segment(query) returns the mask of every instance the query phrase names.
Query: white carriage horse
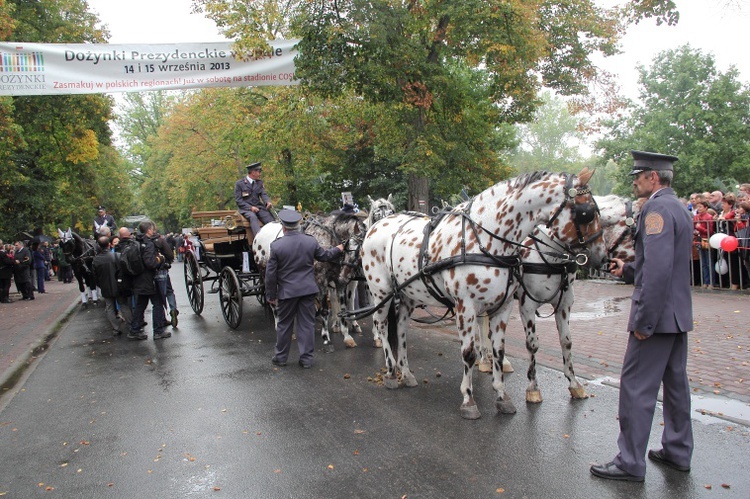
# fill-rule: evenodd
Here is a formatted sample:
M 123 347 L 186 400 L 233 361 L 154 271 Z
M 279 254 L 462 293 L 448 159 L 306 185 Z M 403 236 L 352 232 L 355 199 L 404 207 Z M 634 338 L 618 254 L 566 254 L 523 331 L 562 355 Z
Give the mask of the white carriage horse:
M 569 392 L 574 399 L 582 399 L 587 397 L 585 390 L 575 376 L 572 358 L 572 341 L 570 331 L 570 315 L 574 300 L 573 283 L 576 277 L 576 267 L 545 251 L 545 246 L 555 247 L 557 243 L 546 235 L 546 231 L 542 228 L 523 243 L 530 249 L 523 252 L 521 285 L 516 289 L 515 297 L 518 302 L 520 317 L 525 332 L 526 346 L 530 359 L 527 375 L 529 382 L 526 392 L 526 402 L 541 403 L 542 397 L 536 380 L 536 355 L 539 345 L 536 329 L 536 316 L 542 304 L 552 304 L 561 348 L 564 367 L 564 373 L 569 382 Z M 594 198 L 600 212 L 600 221 L 609 257 L 632 261 L 635 255 L 633 239 L 636 215 L 643 200 L 633 202 L 615 195 Z M 491 372 L 491 355 L 488 350 L 488 337 L 482 333 L 480 352 L 481 358 L 479 371 Z M 512 372 L 512 368 L 509 363 L 503 363 L 503 372 Z M 486 323 L 483 328 L 486 332 Z
M 356 312 L 357 290 L 359 282 L 365 278 L 362 270 L 360 249 L 364 238 L 364 234 L 350 239 L 345 249 L 345 254 L 342 264 L 340 281 L 348 282 L 343 293 L 339 293 L 337 299 L 331 298 L 331 314 L 341 320 L 334 322 L 332 328 L 334 332 L 344 332 L 344 344 L 350 348 L 358 346 L 349 332 L 361 334 L 362 330 L 356 319 L 342 318 L 342 311 Z M 370 208 L 367 218 L 364 223 L 366 229 L 370 228 L 373 224 L 395 212 L 391 194 L 386 198 L 380 198 L 373 200 L 369 195 Z M 373 347 L 382 348 L 382 340 L 377 330 L 373 327 Z
M 488 314 L 494 356 L 493 369 L 493 386 L 496 392 L 496 406 L 500 413 L 512 413 L 516 410 L 505 389 L 501 366 L 504 355 L 504 336 L 521 261 L 517 246 L 541 223 L 546 223 L 552 236 L 565 245 L 586 243 L 592 265 L 598 265 L 607 257 L 594 201 L 587 184 L 593 172 L 585 169 L 578 175 L 536 172 L 498 183 L 438 219 L 431 220 L 424 215 L 405 213 L 392 215 L 373 225 L 368 232 L 362 247 L 363 266 L 373 299 L 377 302 L 373 325 L 387 341 L 383 342 L 386 370 L 383 382 L 387 388 L 398 388 L 396 369 L 400 369 L 405 386 L 416 386 L 417 382 L 408 365 L 406 335 L 410 315 L 417 305 L 454 307 L 464 368 L 461 389 L 463 400 L 460 410 L 463 418 L 476 419 L 481 416 L 473 396 L 472 374 L 477 352 L 475 344 L 479 336 L 479 315 Z M 397 349 L 398 360 L 393 356 Z
M 365 233 L 365 229 L 362 220 L 354 214 L 342 213 L 341 214 L 322 217 L 309 216 L 303 224 L 304 232 L 314 237 L 322 247 L 329 247 L 344 243 L 346 248 L 351 246 L 350 240 Z M 344 288 L 348 282 L 341 280 L 341 263 L 315 261 L 314 266 L 314 275 L 319 288 L 317 300 L 318 315 L 321 319 L 322 327 L 321 332 L 325 351 L 333 351 L 328 318 L 333 317 L 334 322 L 342 320 L 335 314 L 329 314 L 328 297 L 329 285 L 332 285 L 332 291 L 338 294 L 344 294 Z M 278 222 L 272 222 L 264 225 L 255 237 L 252 244 L 254 260 L 262 275 L 265 271 L 266 266 L 270 253 L 270 247 L 272 242 L 283 235 L 282 225 Z M 348 333 L 348 328 L 337 326 L 345 331 L 345 343 L 354 341 Z

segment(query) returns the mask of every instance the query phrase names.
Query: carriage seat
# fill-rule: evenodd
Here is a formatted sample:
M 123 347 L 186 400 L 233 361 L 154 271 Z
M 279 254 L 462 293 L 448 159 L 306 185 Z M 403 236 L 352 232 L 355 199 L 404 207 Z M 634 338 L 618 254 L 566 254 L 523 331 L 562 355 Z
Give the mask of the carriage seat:
M 195 228 L 192 232 L 200 237 L 204 245 L 206 251 L 213 252 L 213 243 L 222 242 L 226 242 L 239 239 L 248 239 L 248 245 L 252 244 L 254 236 L 250 228 L 250 222 L 236 210 L 215 210 L 211 211 L 192 211 L 191 217 L 202 224 L 207 226 Z M 210 226 L 211 220 L 225 220 L 229 217 L 232 217 L 236 228 L 230 230 L 223 226 Z M 261 227 L 264 224 L 260 222 Z

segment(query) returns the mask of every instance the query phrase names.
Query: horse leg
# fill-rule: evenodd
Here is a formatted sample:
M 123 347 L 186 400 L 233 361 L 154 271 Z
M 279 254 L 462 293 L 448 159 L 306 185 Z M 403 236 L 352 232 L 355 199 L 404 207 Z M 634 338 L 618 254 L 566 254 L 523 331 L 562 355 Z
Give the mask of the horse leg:
M 564 366 L 564 373 L 569 382 L 569 392 L 574 399 L 583 399 L 588 398 L 584 388 L 577 379 L 574 372 L 572 357 L 572 342 L 569 325 L 570 313 L 574 299 L 573 290 L 571 286 L 565 293 L 565 294 L 558 310 L 555 316 L 563 358 Z
M 538 403 L 542 402 L 542 397 L 536 379 L 536 356 L 539 346 L 535 323 L 535 313 L 540 304 L 529 299 L 527 295 L 523 294 L 518 301 L 521 319 L 525 333 L 526 344 L 526 348 L 529 355 L 529 365 L 527 373 L 527 377 L 529 383 L 526 389 L 526 401 L 530 403 Z
M 493 350 L 493 387 L 496 392 L 496 399 L 495 403 L 496 407 L 501 414 L 512 414 L 516 412 L 516 408 L 504 388 L 504 374 L 502 370 L 502 365 L 505 354 L 505 334 L 511 310 L 512 300 L 507 300 L 496 313 L 490 317 L 490 326 Z
M 81 302 L 84 309 L 88 308 L 88 297 L 82 274 L 82 269 L 76 266 L 74 269 L 74 275 L 78 283 L 79 291 L 81 295 Z
M 397 364 L 402 376 L 402 381 L 406 387 L 416 387 L 418 384 L 408 365 L 407 350 L 406 334 L 411 313 L 414 310 L 402 301 L 399 306 L 397 327 L 398 335 L 398 359 Z
M 357 346 L 356 342 L 350 333 L 350 323 L 348 320 L 344 320 L 338 317 L 339 322 L 341 325 L 341 330 L 344 336 L 344 344 L 349 348 L 353 348 Z M 347 302 L 349 287 L 350 283 L 344 286 L 339 286 L 337 290 L 337 302 L 339 310 L 351 310 L 351 307 L 347 307 Z
M 483 314 L 479 319 L 478 350 L 479 357 L 478 368 L 479 372 L 490 373 L 492 372 L 492 357 L 490 353 L 490 347 L 491 341 L 489 333 L 489 317 Z
M 330 353 L 334 351 L 334 347 L 331 338 L 329 326 L 329 310 L 327 293 L 319 293 L 319 303 L 318 316 L 321 320 L 321 334 L 323 341 L 323 349 L 326 353 Z M 327 290 L 327 286 L 323 288 Z
M 464 368 L 462 382 L 460 388 L 463 398 L 460 408 L 460 413 L 462 418 L 472 420 L 478 419 L 482 416 L 474 399 L 473 386 L 473 368 L 477 358 L 477 349 L 476 340 L 482 333 L 480 325 L 481 319 L 476 315 L 473 305 L 469 306 L 468 302 L 461 301 L 457 301 L 456 308 L 456 323 L 459 336 L 461 340 L 461 352 Z
M 383 377 L 384 386 L 389 389 L 394 389 L 398 388 L 398 381 L 395 373 L 396 367 L 396 361 L 393 351 L 393 347 L 397 347 L 397 338 L 393 337 L 394 343 L 392 348 L 390 339 L 389 328 L 397 328 L 393 300 L 375 311 L 373 318 L 373 329 L 377 329 L 380 333 L 381 337 L 386 339 L 382 342 L 382 347 L 384 356 L 386 373 Z

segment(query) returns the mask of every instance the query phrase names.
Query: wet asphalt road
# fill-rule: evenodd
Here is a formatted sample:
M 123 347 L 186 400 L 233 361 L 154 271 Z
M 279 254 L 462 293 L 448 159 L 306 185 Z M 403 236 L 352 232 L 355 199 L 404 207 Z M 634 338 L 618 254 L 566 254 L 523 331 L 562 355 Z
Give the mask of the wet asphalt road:
M 179 327 L 168 340 L 135 342 L 110 336 L 102 310 L 80 311 L 71 321 L 0 413 L 0 493 L 7 497 L 93 497 L 424 498 L 504 497 L 521 498 L 682 498 L 727 497 L 750 498 L 750 429 L 718 420 L 694 421 L 696 449 L 691 473 L 686 474 L 650 464 L 644 484 L 609 482 L 591 476 L 587 468 L 594 462 L 607 461 L 616 453 L 618 389 L 595 382 L 588 384 L 589 400 L 572 401 L 563 374 L 542 367 L 539 374 L 546 401 L 536 406 L 524 403 L 525 360 L 513 359 L 517 372 L 506 379 L 519 413 L 511 416 L 496 414 L 490 376 L 475 372 L 475 393 L 483 418 L 471 422 L 459 418 L 461 366 L 456 336 L 414 328 L 409 336 L 410 362 L 420 386 L 390 391 L 377 384 L 383 353 L 371 347 L 369 335 L 356 337 L 360 347 L 346 350 L 337 334 L 335 353 L 316 352 L 316 366 L 310 371 L 297 367 L 295 344 L 287 368 L 272 367 L 273 328 L 254 298 L 245 298 L 243 323 L 237 332 L 226 327 L 218 307 L 218 295 L 206 295 L 206 310 L 198 317 L 184 304 Z M 179 303 L 187 304 L 179 272 L 172 270 Z M 657 447 L 662 407 L 658 407 L 651 447 Z

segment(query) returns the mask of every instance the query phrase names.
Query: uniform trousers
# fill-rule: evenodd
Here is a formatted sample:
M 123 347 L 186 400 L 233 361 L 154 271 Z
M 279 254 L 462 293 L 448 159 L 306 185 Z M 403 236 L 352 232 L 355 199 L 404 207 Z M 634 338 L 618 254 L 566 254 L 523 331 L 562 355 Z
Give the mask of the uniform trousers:
M 242 216 L 246 218 L 249 222 L 254 235 L 260 231 L 260 225 L 259 220 L 264 224 L 266 224 L 274 221 L 274 218 L 269 211 L 265 208 L 259 208 L 259 212 L 257 214 L 251 211 L 241 211 Z
M 654 334 L 646 340 L 638 340 L 631 332 L 624 358 L 620 383 L 619 414 L 620 434 L 618 440 L 619 454 L 613 459 L 616 466 L 632 475 L 644 477 L 646 469 L 645 458 L 660 384 L 663 383 L 663 404 L 664 426 L 661 441 L 665 455 L 670 461 L 689 468 L 693 449 L 693 436 L 690 415 L 690 391 L 686 369 L 688 342 L 687 333 L 665 334 Z
M 296 318 L 297 322 L 297 342 L 300 355 L 300 361 L 305 364 L 311 364 L 314 355 L 315 313 L 315 294 L 286 299 L 279 299 L 277 307 L 277 341 L 275 347 L 275 358 L 281 362 L 286 362 L 290 349 L 292 335 Z

